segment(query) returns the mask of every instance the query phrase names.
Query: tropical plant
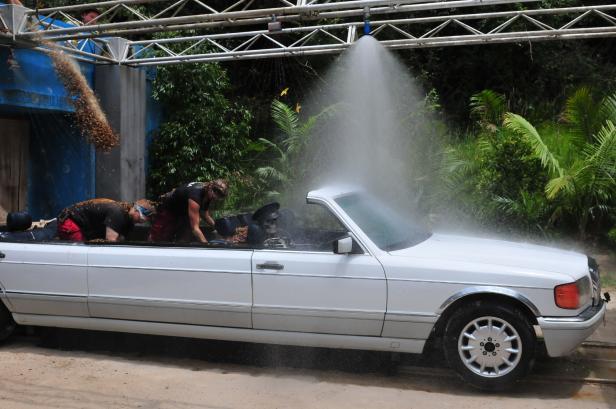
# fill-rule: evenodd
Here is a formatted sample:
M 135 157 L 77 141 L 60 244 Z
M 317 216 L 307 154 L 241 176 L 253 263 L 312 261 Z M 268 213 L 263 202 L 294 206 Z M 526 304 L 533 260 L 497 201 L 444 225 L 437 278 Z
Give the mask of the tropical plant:
M 495 92 L 491 90 L 484 90 L 470 97 L 471 116 L 476 119 L 482 130 L 494 133 L 500 129 L 504 115 L 507 110 L 506 100 L 504 95 Z
M 549 174 L 549 180 L 545 186 L 545 196 L 556 204 L 552 218 L 563 220 L 571 219 L 575 223 L 579 239 L 586 239 L 592 223 L 599 224 L 603 216 L 613 213 L 616 199 L 616 95 L 604 98 L 595 103 L 589 91 L 581 88 L 568 99 L 564 116 L 568 123 L 561 133 L 543 133 L 539 131 L 522 116 L 512 113 L 505 114 L 505 127 L 526 139 L 531 145 L 534 153 Z
M 329 106 L 316 115 L 312 116 L 301 122 L 299 113 L 286 104 L 274 98 L 271 105 L 271 118 L 282 135 L 280 141 L 276 142 L 260 137 L 259 142 L 272 153 L 273 157 L 270 164 L 257 168 L 255 173 L 267 189 L 265 195 L 268 199 L 278 198 L 282 193 L 287 192 L 293 183 L 302 179 L 306 176 L 308 160 L 302 156 L 311 140 L 311 132 L 319 120 L 332 114 L 336 106 Z
M 445 184 L 445 203 L 455 203 L 455 211 L 458 219 L 465 217 L 497 230 L 513 233 L 533 234 L 538 232 L 543 234 L 549 221 L 546 210 L 548 203 L 542 196 L 542 189 L 545 182 L 544 172 L 539 161 L 532 154 L 532 149 L 526 141 L 502 126 L 502 120 L 507 108 L 505 96 L 490 90 L 485 90 L 472 97 L 470 103 L 472 115 L 477 122 L 479 133 L 467 135 L 463 140 L 457 140 L 446 149 L 442 166 L 442 173 Z

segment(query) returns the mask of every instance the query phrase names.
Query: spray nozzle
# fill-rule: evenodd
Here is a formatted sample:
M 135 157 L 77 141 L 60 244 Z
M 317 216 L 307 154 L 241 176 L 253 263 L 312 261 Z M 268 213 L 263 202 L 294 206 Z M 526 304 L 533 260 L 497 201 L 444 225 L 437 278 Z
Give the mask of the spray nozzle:
M 370 9 L 369 7 L 365 7 L 364 10 L 364 34 L 366 35 L 370 35 L 371 31 L 370 16 Z

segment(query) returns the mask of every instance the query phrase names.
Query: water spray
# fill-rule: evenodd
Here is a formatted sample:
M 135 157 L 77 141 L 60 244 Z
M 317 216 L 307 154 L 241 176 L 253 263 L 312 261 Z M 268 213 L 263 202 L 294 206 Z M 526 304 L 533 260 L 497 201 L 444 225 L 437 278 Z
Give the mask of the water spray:
M 370 34 L 371 32 L 370 15 L 370 11 L 369 7 L 365 7 L 364 10 L 364 35 L 372 35 Z

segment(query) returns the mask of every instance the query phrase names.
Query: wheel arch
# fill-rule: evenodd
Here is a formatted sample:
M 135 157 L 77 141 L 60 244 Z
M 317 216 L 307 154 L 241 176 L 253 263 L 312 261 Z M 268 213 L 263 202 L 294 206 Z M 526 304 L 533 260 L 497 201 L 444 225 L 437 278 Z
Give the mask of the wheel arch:
M 439 311 L 440 316 L 436 323 L 430 336 L 432 339 L 441 337 L 443 335 L 445 326 L 453 312 L 462 305 L 477 301 L 490 301 L 502 304 L 507 304 L 520 310 L 528 318 L 531 325 L 538 325 L 537 318 L 540 314 L 538 308 L 524 295 L 516 291 L 507 288 L 493 287 L 471 287 L 463 290 L 451 296 L 440 306 Z

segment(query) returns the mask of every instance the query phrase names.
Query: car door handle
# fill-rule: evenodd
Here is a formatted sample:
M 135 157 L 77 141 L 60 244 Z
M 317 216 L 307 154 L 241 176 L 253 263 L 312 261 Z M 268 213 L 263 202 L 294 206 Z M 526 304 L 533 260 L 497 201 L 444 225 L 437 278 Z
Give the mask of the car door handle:
M 280 264 L 276 263 L 265 263 L 263 264 L 258 264 L 256 265 L 257 269 L 261 269 L 278 270 L 283 270 L 284 268 L 284 266 Z
M 0 252 L 0 259 L 4 259 L 6 256 L 3 252 Z

